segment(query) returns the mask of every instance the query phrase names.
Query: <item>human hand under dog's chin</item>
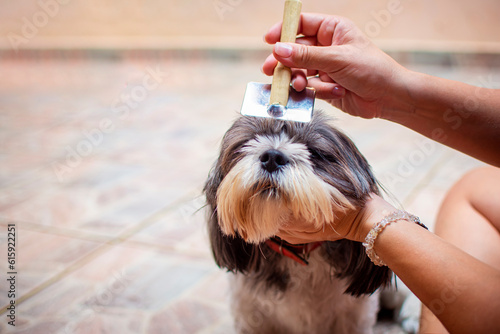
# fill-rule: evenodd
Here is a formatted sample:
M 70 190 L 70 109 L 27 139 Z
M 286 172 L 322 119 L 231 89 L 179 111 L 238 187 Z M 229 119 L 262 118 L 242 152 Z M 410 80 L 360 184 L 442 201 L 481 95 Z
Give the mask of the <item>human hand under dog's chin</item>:
M 336 218 L 333 223 L 318 227 L 313 224 L 296 219 L 289 222 L 277 233 L 278 237 L 292 244 L 300 244 L 321 241 L 334 241 L 342 239 L 347 239 L 360 242 L 363 242 L 366 236 L 373 226 L 387 215 L 396 210 L 393 206 L 377 195 L 371 194 L 364 207 L 358 210 L 350 210 L 346 212 L 341 212 L 336 214 Z

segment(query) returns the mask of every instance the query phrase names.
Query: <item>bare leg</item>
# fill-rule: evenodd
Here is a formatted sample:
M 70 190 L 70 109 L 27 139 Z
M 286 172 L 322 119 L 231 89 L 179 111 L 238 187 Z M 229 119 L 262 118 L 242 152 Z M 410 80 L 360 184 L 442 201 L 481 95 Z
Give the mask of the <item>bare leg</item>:
M 440 209 L 436 222 L 435 233 L 442 238 L 487 264 L 500 270 L 500 169 L 491 167 L 484 167 L 468 173 L 456 184 L 449 191 Z M 428 308 L 423 307 L 420 324 L 420 333 L 448 333 L 439 321 Z M 436 303 L 434 311 L 439 313 L 439 308 L 446 307 L 446 302 L 453 299 L 453 295 L 449 293 Z

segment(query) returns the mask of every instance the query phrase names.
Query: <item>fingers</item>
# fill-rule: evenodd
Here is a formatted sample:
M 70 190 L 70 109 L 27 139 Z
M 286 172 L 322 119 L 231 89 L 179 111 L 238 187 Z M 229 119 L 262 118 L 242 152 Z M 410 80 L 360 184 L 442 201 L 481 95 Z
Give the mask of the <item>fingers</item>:
M 299 27 L 299 33 L 308 36 L 316 36 L 322 25 L 326 18 L 327 19 L 333 17 L 333 16 L 315 13 L 302 13 L 300 18 Z
M 336 52 L 336 47 L 317 48 L 321 46 L 343 45 L 352 41 L 358 31 L 354 24 L 348 20 L 341 17 L 336 16 L 308 13 L 302 13 L 300 18 L 298 34 L 303 34 L 304 36 L 298 38 L 295 43 L 279 43 L 281 32 L 281 28 L 282 22 L 277 23 L 271 27 L 265 36 L 266 43 L 275 44 L 273 52 L 275 58 L 286 66 L 293 68 L 301 68 L 331 72 L 330 70 L 338 70 L 338 64 L 331 63 L 336 59 L 332 59 Z M 277 64 L 273 61 L 267 65 L 263 70 L 266 74 L 270 73 L 268 66 Z
M 317 73 L 317 71 L 311 70 L 306 71 L 298 69 L 293 69 L 291 82 L 294 89 L 301 92 L 307 86 L 311 87 L 316 89 L 316 97 L 322 99 L 338 99 L 344 97 L 347 91 L 343 87 L 336 83 L 327 75 L 323 72 L 317 77 L 310 77 Z M 272 76 L 278 61 L 271 54 L 265 61 L 262 67 L 262 72 L 268 76 Z
M 263 73 L 270 76 L 273 75 L 274 69 L 277 65 L 277 61 L 275 57 L 271 54 L 272 55 L 268 56 L 266 60 L 265 60 L 261 69 Z M 313 37 L 299 37 L 301 38 L 297 38 L 296 43 L 304 45 L 316 45 L 316 39 Z M 316 75 L 316 71 L 307 71 L 307 76 L 311 76 Z
M 308 80 L 307 81 L 307 76 L 313 75 L 316 73 L 310 73 L 313 71 L 306 71 L 298 69 L 292 69 L 292 75 L 291 82 L 292 86 L 295 90 L 300 92 L 306 88 Z M 263 73 L 269 76 L 272 76 L 275 68 L 278 62 L 271 54 L 265 61 L 261 69 Z
M 303 70 L 294 70 L 292 73 L 291 83 L 293 88 L 297 91 L 301 91 L 305 89 L 307 85 L 308 80 L 307 79 L 306 72 Z
M 335 60 L 336 52 L 335 47 L 318 47 L 317 44 L 330 45 L 337 25 L 340 19 L 337 17 L 318 14 L 314 14 L 302 13 L 299 28 L 299 32 L 306 35 L 297 39 L 296 43 L 278 43 L 281 32 L 281 22 L 273 25 L 265 36 L 265 40 L 269 43 L 276 43 L 273 52 L 264 62 L 262 66 L 262 72 L 267 75 L 272 76 L 278 61 L 293 69 L 292 79 L 291 82 L 295 90 L 302 91 L 307 85 L 316 89 L 318 98 L 332 100 L 341 98 L 345 96 L 346 90 L 341 86 L 335 83 L 326 73 L 331 71 L 334 72 L 339 65 Z M 308 80 L 307 77 L 316 75 L 319 72 L 319 78 L 313 78 Z
M 328 20 L 336 17 L 321 14 L 309 13 L 301 13 L 298 30 L 297 34 L 302 34 L 306 36 L 316 36 L 322 25 L 323 21 Z M 281 28 L 282 22 L 278 22 L 272 26 L 264 36 L 265 41 L 270 44 L 274 44 L 280 40 L 281 32 Z
M 280 40 L 282 22 L 280 21 L 272 26 L 265 35 L 264 38 L 265 41 L 269 44 L 274 44 Z
M 311 232 L 294 230 L 286 229 L 288 230 L 280 229 L 276 235 L 289 243 L 294 244 L 300 244 L 312 242 L 330 240 L 328 241 L 333 241 L 342 239 L 342 237 L 332 229 L 326 229 L 321 228 L 316 231 L 309 231 Z
M 290 68 L 301 68 L 313 70 L 320 70 L 328 73 L 337 71 L 338 64 L 336 61 L 338 57 L 337 46 L 328 47 L 308 46 L 295 43 L 276 43 L 273 50 L 274 58 Z
M 336 83 L 332 82 L 328 76 L 328 80 L 324 81 L 319 77 L 313 77 L 308 79 L 303 71 L 297 71 L 293 72 L 295 73 L 292 76 L 292 87 L 297 91 L 301 91 L 308 87 L 314 88 L 316 91 L 316 97 L 320 99 L 329 100 L 334 100 L 343 98 L 346 94 L 345 88 Z
M 277 234 L 278 237 L 286 241 L 291 244 L 300 244 L 312 242 L 317 241 L 321 241 L 325 240 L 322 237 L 321 233 L 311 234 L 298 232 L 294 231 L 280 230 Z
M 316 97 L 320 99 L 329 100 L 341 99 L 341 98 L 345 97 L 346 93 L 346 89 L 340 85 L 336 83 L 332 82 L 327 82 L 323 81 L 318 77 L 312 77 L 314 78 L 309 78 L 307 86 L 316 89 Z
M 301 237 L 296 237 L 284 231 L 281 231 L 276 235 L 280 238 L 291 244 L 299 244 L 311 242 L 309 240 L 305 240 L 300 238 Z
M 265 75 L 272 76 L 275 68 L 278 62 L 274 56 L 273 54 L 272 54 L 268 56 L 264 62 L 261 68 L 261 70 Z

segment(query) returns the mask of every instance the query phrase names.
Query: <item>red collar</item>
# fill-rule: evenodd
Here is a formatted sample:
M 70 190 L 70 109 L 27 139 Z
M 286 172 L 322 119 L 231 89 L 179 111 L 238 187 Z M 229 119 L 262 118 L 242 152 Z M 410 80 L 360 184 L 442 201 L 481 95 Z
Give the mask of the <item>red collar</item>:
M 306 259 L 312 251 L 321 246 L 322 242 L 317 242 L 304 244 L 294 245 L 287 242 L 277 237 L 274 237 L 266 241 L 266 245 L 276 252 L 282 255 L 290 258 L 299 263 L 303 265 L 308 265 L 308 261 Z

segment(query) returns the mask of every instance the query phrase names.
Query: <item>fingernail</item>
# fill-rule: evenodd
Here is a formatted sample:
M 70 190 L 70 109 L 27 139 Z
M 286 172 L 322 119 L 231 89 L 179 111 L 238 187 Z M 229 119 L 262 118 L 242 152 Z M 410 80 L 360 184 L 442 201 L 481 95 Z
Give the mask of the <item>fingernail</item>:
M 342 97 L 345 95 L 345 90 L 344 88 L 339 86 L 335 86 L 332 91 L 333 91 L 333 94 L 337 96 Z
M 274 48 L 275 53 L 280 56 L 283 57 L 290 57 L 292 53 L 292 48 L 290 45 L 283 43 L 277 42 Z

